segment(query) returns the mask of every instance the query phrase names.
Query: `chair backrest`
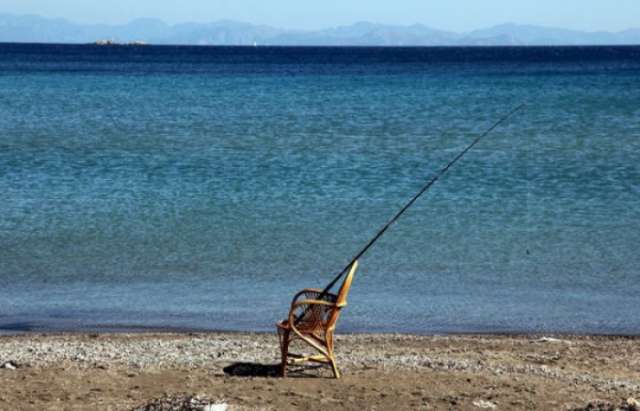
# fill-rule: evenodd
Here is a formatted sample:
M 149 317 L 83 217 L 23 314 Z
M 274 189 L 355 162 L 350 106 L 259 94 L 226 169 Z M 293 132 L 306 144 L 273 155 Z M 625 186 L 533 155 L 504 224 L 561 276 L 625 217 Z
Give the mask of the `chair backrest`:
M 338 293 L 337 301 L 336 302 L 339 306 L 343 306 L 347 304 L 347 298 L 353 279 L 353 277 L 358 267 L 358 261 L 356 260 L 352 265 Z
M 348 295 L 354 275 L 358 267 L 358 261 L 356 260 L 352 265 L 339 290 L 336 301 L 337 308 L 331 314 L 329 319 L 327 323 L 328 328 L 331 329 L 335 328 L 335 325 L 339 317 L 340 311 L 341 308 L 347 305 L 347 299 Z

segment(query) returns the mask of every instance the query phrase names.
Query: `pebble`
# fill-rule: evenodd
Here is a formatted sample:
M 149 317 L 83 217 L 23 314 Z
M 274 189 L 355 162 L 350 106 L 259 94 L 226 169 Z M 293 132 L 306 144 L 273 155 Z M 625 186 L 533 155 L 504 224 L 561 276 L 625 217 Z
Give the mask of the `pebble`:
M 12 370 L 16 370 L 18 367 L 17 363 L 16 363 L 12 361 L 8 361 L 0 365 L 0 368 Z
M 497 405 L 494 403 L 489 401 L 483 400 L 477 400 L 473 402 L 473 405 L 479 408 L 484 409 L 496 409 Z
M 165 411 L 170 410 L 193 411 L 226 411 L 229 407 L 227 403 L 223 402 L 216 402 L 206 398 L 195 395 L 190 395 L 180 394 L 182 395 L 172 396 L 166 395 L 160 398 L 152 400 L 145 404 L 134 408 L 133 411 Z
M 539 339 L 538 338 L 537 342 L 548 343 L 558 343 L 563 341 L 561 340 L 556 338 L 548 337 L 543 337 Z

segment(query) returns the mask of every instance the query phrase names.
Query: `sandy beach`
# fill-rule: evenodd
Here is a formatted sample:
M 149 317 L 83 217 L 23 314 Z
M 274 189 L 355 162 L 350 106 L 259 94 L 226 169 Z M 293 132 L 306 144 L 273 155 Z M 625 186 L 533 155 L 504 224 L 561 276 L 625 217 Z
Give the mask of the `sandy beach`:
M 640 395 L 640 338 L 571 336 L 441 336 L 379 335 L 339 335 L 337 343 L 338 358 L 344 377 L 336 381 L 326 369 L 294 369 L 289 379 L 275 377 L 278 352 L 276 336 L 272 334 L 233 333 L 165 334 L 77 334 L 0 336 L 0 410 L 131 410 L 164 396 L 191 395 L 228 405 L 230 410 L 335 409 L 445 409 L 530 409 L 553 410 L 613 409 Z

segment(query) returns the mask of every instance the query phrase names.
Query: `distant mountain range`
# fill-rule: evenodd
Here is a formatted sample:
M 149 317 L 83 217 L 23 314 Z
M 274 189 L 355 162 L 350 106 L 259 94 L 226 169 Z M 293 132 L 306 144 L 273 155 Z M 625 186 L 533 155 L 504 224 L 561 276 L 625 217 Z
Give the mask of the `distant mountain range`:
M 121 43 L 140 41 L 152 44 L 207 45 L 267 45 L 384 46 L 525 45 L 623 45 L 640 44 L 640 29 L 631 29 L 619 32 L 587 32 L 527 25 L 505 24 L 466 33 L 458 33 L 433 29 L 420 24 L 405 26 L 386 25 L 367 22 L 361 22 L 346 26 L 314 31 L 288 30 L 233 21 L 219 21 L 208 23 L 189 23 L 170 25 L 155 19 L 138 19 L 123 25 L 89 25 L 73 23 L 63 19 L 44 18 L 36 15 L 21 15 L 0 14 L 0 42 L 71 43 L 88 43 L 105 40 Z

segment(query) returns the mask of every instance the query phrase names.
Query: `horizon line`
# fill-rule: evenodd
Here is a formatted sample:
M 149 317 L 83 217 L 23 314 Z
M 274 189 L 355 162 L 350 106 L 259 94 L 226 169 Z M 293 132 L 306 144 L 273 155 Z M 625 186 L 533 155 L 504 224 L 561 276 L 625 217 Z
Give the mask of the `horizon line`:
M 94 42 L 42 42 L 0 41 L 0 45 L 39 45 L 62 46 L 91 46 L 108 48 L 113 47 L 187 47 L 210 48 L 377 48 L 400 49 L 405 48 L 409 49 L 418 48 L 506 48 L 604 48 L 612 47 L 621 48 L 635 48 L 640 47 L 640 43 L 636 44 L 556 44 L 551 45 L 539 44 L 505 45 L 462 44 L 456 45 L 363 45 L 354 44 L 352 45 L 347 44 L 333 45 L 320 44 L 316 45 L 293 45 L 271 44 L 258 44 L 254 45 L 246 44 L 182 44 L 150 43 L 138 44 L 131 42 L 124 42 L 120 43 L 116 42 L 109 44 L 98 44 L 99 40 Z

